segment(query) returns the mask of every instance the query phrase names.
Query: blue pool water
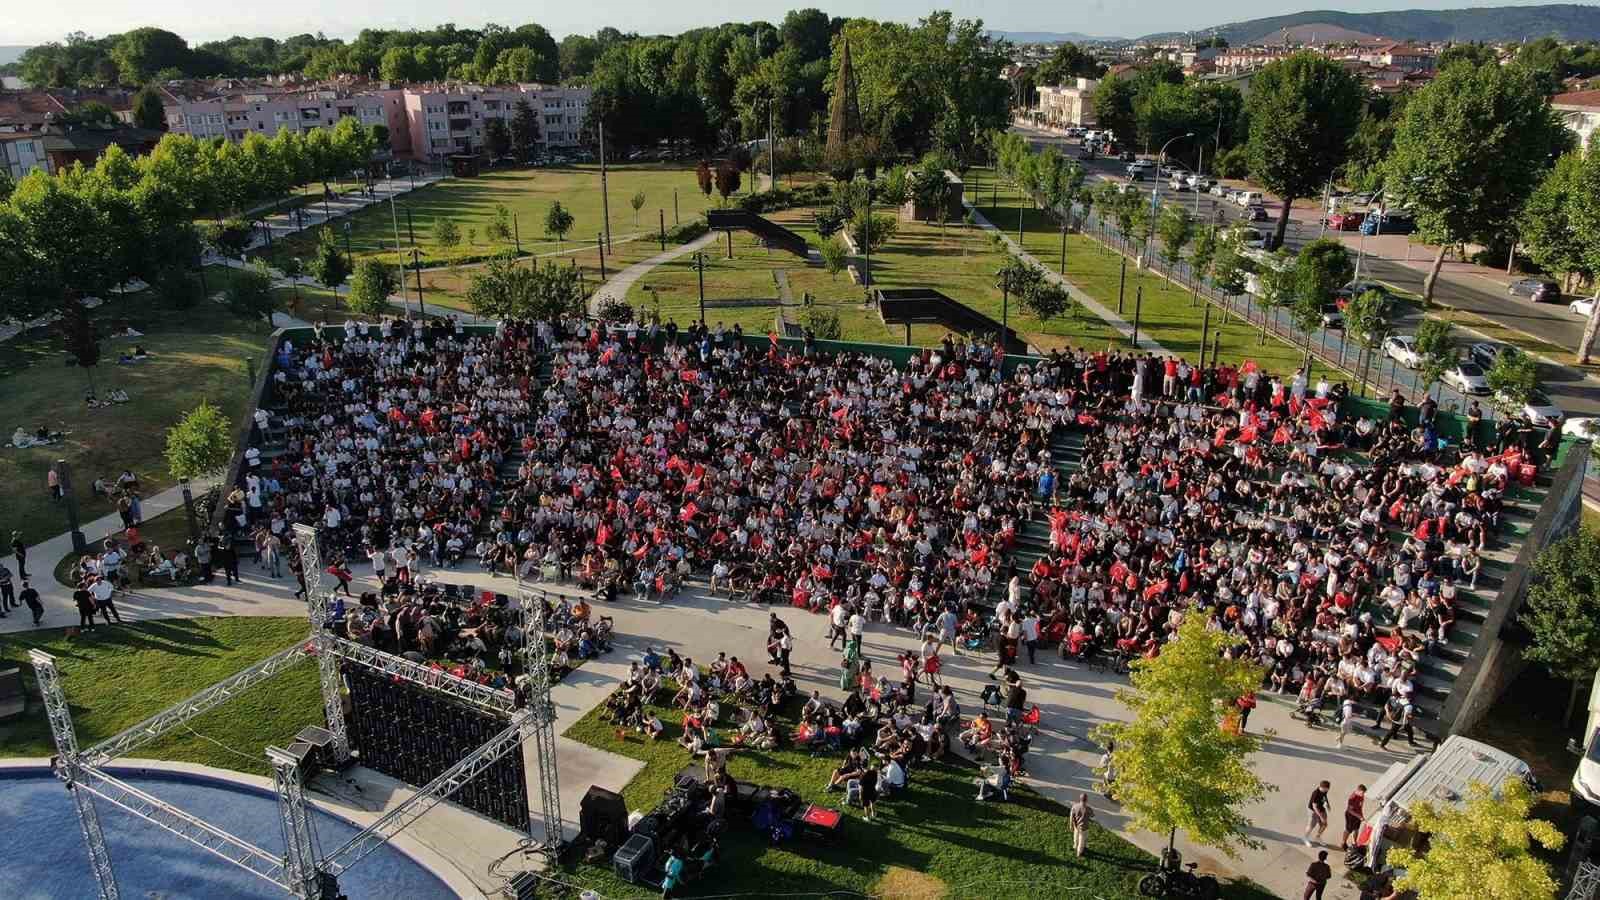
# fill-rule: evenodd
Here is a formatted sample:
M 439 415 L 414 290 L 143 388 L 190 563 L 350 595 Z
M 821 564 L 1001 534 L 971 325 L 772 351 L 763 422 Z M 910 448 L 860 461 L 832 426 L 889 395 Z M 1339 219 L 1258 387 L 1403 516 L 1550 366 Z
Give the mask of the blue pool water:
M 41 769 L 0 770 L 0 832 L 7 844 L 0 862 L 0 897 L 9 900 L 85 900 L 97 894 L 71 799 L 62 783 Z M 110 804 L 96 801 L 122 896 L 158 900 L 234 898 L 238 900 L 282 900 L 289 895 L 276 886 Z M 195 775 L 112 769 L 111 774 L 274 854 L 282 852 L 274 794 L 251 787 Z M 353 900 L 456 898 L 456 894 L 424 866 L 387 844 L 340 877 L 340 889 Z M 316 831 L 324 852 L 331 851 L 358 832 L 353 824 L 316 810 Z

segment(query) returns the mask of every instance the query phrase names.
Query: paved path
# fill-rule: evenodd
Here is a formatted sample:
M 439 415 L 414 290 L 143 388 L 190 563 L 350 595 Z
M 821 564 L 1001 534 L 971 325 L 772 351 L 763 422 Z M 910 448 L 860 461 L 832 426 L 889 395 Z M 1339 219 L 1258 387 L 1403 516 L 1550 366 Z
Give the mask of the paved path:
M 656 266 L 701 249 L 716 241 L 720 235 L 716 232 L 710 232 L 698 239 L 671 249 L 629 266 L 618 273 L 597 289 L 590 299 L 589 308 L 590 315 L 597 315 L 602 304 L 609 299 L 624 301 L 631 286 L 641 277 Z
M 963 200 L 963 205 L 973 214 L 975 222 L 981 229 L 999 234 L 1012 253 L 1040 267 L 1051 282 L 1064 288 L 1073 299 L 1117 331 L 1125 338 L 1133 336 L 1133 327 L 1128 321 L 1099 302 L 1021 247 L 1013 237 L 993 224 L 970 202 Z M 1162 345 L 1147 336 L 1141 335 L 1138 341 L 1138 348 L 1153 353 L 1169 353 Z

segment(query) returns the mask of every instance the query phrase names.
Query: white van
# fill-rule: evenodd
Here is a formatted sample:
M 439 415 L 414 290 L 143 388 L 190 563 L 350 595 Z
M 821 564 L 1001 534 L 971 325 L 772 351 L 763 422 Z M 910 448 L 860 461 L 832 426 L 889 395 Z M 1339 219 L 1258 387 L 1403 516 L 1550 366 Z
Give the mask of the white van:
M 1600 672 L 1597 672 L 1591 688 L 1591 695 L 1588 705 L 1587 736 L 1583 749 L 1583 756 L 1572 778 L 1573 794 L 1594 809 L 1600 809 Z
M 1258 191 L 1254 191 L 1244 190 L 1237 193 L 1235 197 L 1235 202 L 1242 207 L 1249 207 L 1253 205 L 1262 205 L 1264 202 L 1264 195 Z
M 1377 872 L 1390 846 L 1410 847 L 1417 835 L 1409 813 L 1415 804 L 1426 801 L 1438 808 L 1462 806 L 1467 796 L 1468 787 L 1475 782 L 1499 788 L 1507 778 L 1519 778 L 1535 788 L 1537 784 L 1527 763 L 1516 757 L 1483 743 L 1460 736 L 1450 736 L 1431 753 L 1419 754 L 1411 759 L 1391 765 L 1367 791 L 1366 818 L 1359 829 L 1356 845 L 1365 848 L 1367 866 Z

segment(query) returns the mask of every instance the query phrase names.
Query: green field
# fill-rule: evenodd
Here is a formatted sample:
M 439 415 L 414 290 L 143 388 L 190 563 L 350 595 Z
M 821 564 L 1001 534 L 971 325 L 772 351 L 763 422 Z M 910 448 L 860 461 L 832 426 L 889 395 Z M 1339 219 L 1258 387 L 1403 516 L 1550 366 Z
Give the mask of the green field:
M 1138 305 L 1140 335 L 1154 340 L 1170 351 L 1193 361 L 1199 357 L 1205 305 L 1180 285 L 1168 285 L 1164 279 L 1128 263 L 1121 315 L 1131 323 Z M 993 173 L 986 169 L 969 171 L 966 180 L 982 214 L 1014 238 L 1020 206 L 1024 248 L 1053 270 L 1060 267 L 1061 236 L 1058 222 L 1042 210 L 1030 208 L 1007 182 L 1001 181 L 996 202 Z M 1213 309 L 1207 349 L 1221 331 L 1221 360 L 1234 363 L 1253 360 L 1266 371 L 1288 375 L 1300 366 L 1305 353 L 1272 337 L 1262 343 L 1259 330 L 1239 318 L 1226 316 L 1222 310 Z M 1067 235 L 1066 278 L 1108 308 L 1117 311 L 1123 257 L 1104 248 L 1098 241 L 1080 234 Z M 1135 301 L 1142 287 L 1142 305 Z M 1318 365 L 1313 367 L 1313 373 L 1324 370 Z
M 69 639 L 61 628 L 0 637 L 0 661 L 21 667 L 32 696 L 27 714 L 0 726 L 0 757 L 45 757 L 55 753 L 47 719 L 37 696 L 27 650 L 37 647 L 55 655 L 81 747 L 91 746 L 209 685 L 301 640 L 309 628 L 305 619 L 232 617 L 148 622 L 125 626 L 105 626 Z M 307 660 L 134 752 L 139 757 L 184 761 L 270 776 L 262 750 L 269 744 L 285 746 L 303 726 L 323 721 L 316 665 Z
M 1153 868 L 1154 858 L 1098 824 L 1091 826 L 1085 859 L 1075 858 L 1065 807 L 1024 787 L 1014 789 L 1006 802 L 976 802 L 974 782 L 980 771 L 964 758 L 953 755 L 942 761 L 917 765 L 904 792 L 878 803 L 876 820 L 868 823 L 858 809 L 847 809 L 841 838 L 831 846 L 798 838 L 776 846 L 743 825 L 730 828 L 722 842 L 720 866 L 687 889 L 685 896 L 819 894 L 838 891 L 876 896 L 977 898 L 1008 897 L 1135 897 L 1138 877 Z M 629 810 L 653 810 L 678 773 L 695 761 L 675 741 L 681 734 L 681 712 L 654 707 L 668 728 L 660 741 L 650 742 L 631 732 L 622 740 L 596 709 L 568 729 L 565 735 L 587 744 L 645 762 L 645 767 L 622 792 Z M 806 802 L 844 809 L 842 794 L 823 790 L 839 755 L 782 749 L 771 752 L 738 750 L 729 759 L 729 771 L 737 781 L 791 788 Z M 578 865 L 569 869 L 569 877 L 610 897 L 643 897 L 641 889 L 618 880 L 608 867 Z M 1222 896 L 1252 900 L 1269 896 L 1248 883 L 1226 884 Z M 779 732 L 792 732 L 795 722 L 788 715 L 773 722 Z
M 388 203 L 371 205 L 334 224 L 350 221 L 349 245 L 356 258 L 395 248 L 397 223 L 400 243 L 408 250 L 415 245 L 432 264 L 485 256 L 514 249 L 519 235 L 522 252 L 537 254 L 558 250 L 556 240 L 544 232 L 544 219 L 553 202 L 559 200 L 575 220 L 564 245 L 592 241 L 604 228 L 598 164 L 486 172 L 476 178 L 450 178 L 401 196 L 391 209 Z M 662 215 L 669 230 L 674 226 L 674 189 L 677 193 L 677 214 L 680 221 L 690 221 L 717 202 L 700 194 L 692 166 L 657 164 L 631 164 L 607 167 L 611 238 L 643 232 L 655 235 Z M 274 261 L 288 257 L 313 258 L 317 238 L 314 233 L 305 232 L 278 240 L 267 254 Z M 514 218 L 514 235 L 511 241 L 490 242 L 485 234 L 498 206 L 503 204 Z M 462 234 L 458 247 L 439 247 L 432 236 L 436 219 L 453 218 Z M 640 191 L 646 198 L 637 218 L 629 200 Z M 467 231 L 476 231 L 469 243 Z
M 0 507 L 0 536 L 17 529 L 30 544 L 67 531 L 64 506 L 51 500 L 46 489 L 46 472 L 60 458 L 70 465 L 82 522 L 115 511 L 109 501 L 91 495 L 90 485 L 97 476 L 113 478 L 126 468 L 139 477 L 145 497 L 175 484 L 163 460 L 164 432 L 185 412 L 207 399 L 235 419 L 242 414 L 248 393 L 245 359 L 262 356 L 269 332 L 265 321 L 241 319 L 215 301 L 203 300 L 190 309 L 173 309 L 147 291 L 109 301 L 92 312 L 101 338 L 101 360 L 92 373 L 95 386 L 101 395 L 116 387 L 127 392 L 131 402 L 106 408 L 88 408 L 83 399 L 90 382 L 83 369 L 67 366 L 61 334 L 55 327 L 40 328 L 0 345 L 0 425 L 7 441 L 15 427 L 68 432 L 63 442 L 50 446 L 0 451 L 0 483 L 8 486 L 7 503 Z M 150 354 L 150 361 L 118 366 L 118 356 L 138 344 Z M 208 266 L 208 286 L 215 293 L 226 269 Z M 136 338 L 108 337 L 129 324 L 144 335 Z

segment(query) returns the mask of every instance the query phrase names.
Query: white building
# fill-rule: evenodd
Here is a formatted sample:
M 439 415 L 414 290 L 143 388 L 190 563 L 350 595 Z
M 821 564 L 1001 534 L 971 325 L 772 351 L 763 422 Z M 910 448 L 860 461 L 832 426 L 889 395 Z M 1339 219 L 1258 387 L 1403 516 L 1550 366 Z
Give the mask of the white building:
M 1582 147 L 1589 147 L 1591 137 L 1600 125 L 1600 90 L 1588 90 L 1557 95 L 1551 99 L 1551 106 L 1569 130 L 1576 134 Z
M 251 131 L 271 137 L 281 130 L 302 131 L 334 125 L 340 118 L 353 117 L 364 125 L 390 125 L 389 106 L 398 97 L 386 97 L 387 91 L 353 92 L 335 89 L 273 90 L 261 89 L 198 99 L 188 99 L 170 95 L 165 109 L 169 132 L 188 134 L 198 138 L 222 137 L 241 142 Z
M 35 169 L 50 172 L 49 161 L 44 149 L 42 135 L 36 131 L 28 130 L 0 131 L 0 167 L 6 171 L 13 180 L 19 180 Z
M 1074 126 L 1079 127 L 1093 126 L 1096 122 L 1093 106 L 1093 94 L 1099 82 L 1093 79 L 1078 77 L 1072 84 L 1056 86 L 1041 86 L 1037 88 L 1039 99 L 1039 112 L 1046 123 L 1058 127 Z

